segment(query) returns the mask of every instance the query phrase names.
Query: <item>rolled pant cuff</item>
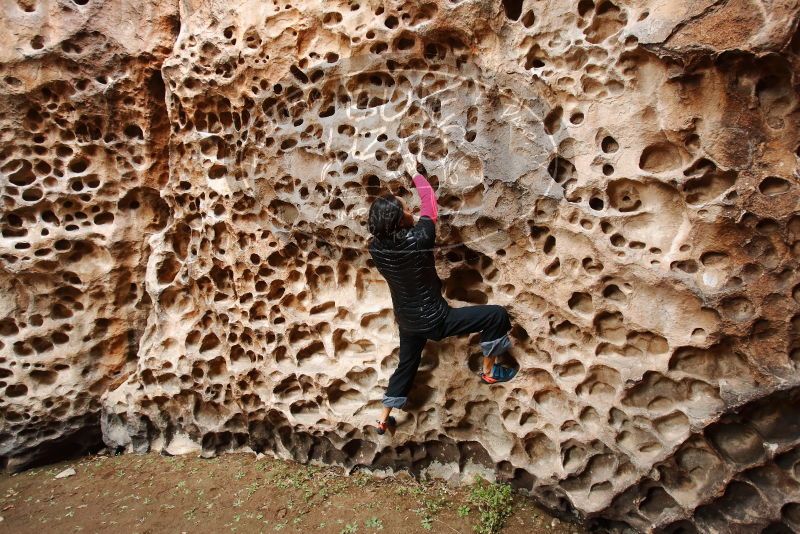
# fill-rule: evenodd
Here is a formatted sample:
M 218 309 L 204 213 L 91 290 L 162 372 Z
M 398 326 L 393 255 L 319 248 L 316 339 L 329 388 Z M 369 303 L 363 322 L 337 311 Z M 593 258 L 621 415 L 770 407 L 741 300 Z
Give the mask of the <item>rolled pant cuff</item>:
M 384 396 L 382 400 L 383 405 L 388 407 L 397 408 L 402 408 L 405 404 L 407 400 L 407 397 L 398 397 Z
M 481 342 L 480 346 L 484 356 L 486 357 L 499 355 L 507 351 L 511 344 L 508 335 L 505 335 L 500 338 L 491 341 Z

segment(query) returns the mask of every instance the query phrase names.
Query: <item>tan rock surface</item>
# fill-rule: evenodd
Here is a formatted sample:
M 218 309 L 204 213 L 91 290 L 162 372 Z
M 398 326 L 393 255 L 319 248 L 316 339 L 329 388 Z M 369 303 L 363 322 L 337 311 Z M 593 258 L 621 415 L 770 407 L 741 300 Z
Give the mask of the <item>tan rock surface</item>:
M 67 63 L 69 28 L 53 30 L 60 40 L 46 63 L 19 43 L 32 42 L 40 30 L 26 29 L 3 53 L 3 275 L 13 289 L 5 296 L 0 379 L 5 384 L 2 454 L 13 457 L 40 444 L 39 428 L 61 437 L 75 416 L 95 418 L 101 394 L 105 443 L 126 450 L 200 451 L 204 456 L 246 447 L 310 461 L 461 476 L 477 471 L 512 480 L 549 506 L 605 526 L 718 532 L 800 527 L 800 428 L 797 421 L 800 350 L 797 79 L 799 46 L 797 2 L 504 2 L 182 2 L 179 6 L 141 4 L 136 28 L 122 30 L 131 13 L 113 3 L 90 0 L 86 7 L 57 3 L 104 14 L 78 23 L 99 29 L 82 56 Z M 370 196 L 389 189 L 414 202 L 398 158 L 404 149 L 418 153 L 438 189 L 441 205 L 438 264 L 447 297 L 455 306 L 488 302 L 506 305 L 515 320 L 513 357 L 522 370 L 508 385 L 481 386 L 475 376 L 480 351 L 466 338 L 428 344 L 406 414 L 394 435 L 377 436 L 372 425 L 397 357 L 397 334 L 387 288 L 367 258 L 365 216 Z M 53 82 L 77 86 L 112 69 L 122 81 L 111 98 L 68 94 L 71 115 L 51 111 L 34 74 L 41 63 Z M 147 94 L 172 38 L 170 21 L 180 18 L 180 32 L 161 68 L 165 89 L 162 103 Z M 40 176 L 36 135 L 43 132 L 53 180 Z M 91 172 L 99 182 L 89 193 L 69 190 L 75 178 Z M 92 131 L 94 113 L 104 132 L 83 145 L 78 131 Z M 70 170 L 74 152 L 92 160 L 90 170 Z M 58 330 L 70 338 L 49 350 L 41 343 Z M 28 100 L 47 111 L 32 130 Z M 79 198 L 84 217 L 54 207 Z M 126 39 L 114 54 L 97 43 Z M 56 302 L 73 312 L 71 317 L 52 316 Z M 59 218 L 43 237 L 48 208 Z M 93 207 L 114 221 L 94 223 Z M 51 137 L 74 151 L 61 157 Z M 57 251 L 64 232 L 71 251 Z M 58 412 L 52 404 L 81 401 Z M 134 191 L 140 208 L 125 207 Z M 78 75 L 61 63 L 93 72 Z
M 23 0 L 3 2 L 0 10 L 0 174 L 2 181 L 0 256 L 0 382 L 0 457 L 8 469 L 79 450 L 99 439 L 100 394 L 135 370 L 140 338 L 151 307 L 144 276 L 150 249 L 147 238 L 168 222 L 168 207 L 158 192 L 168 181 L 167 141 L 169 131 L 160 66 L 177 34 L 178 20 L 174 2 L 138 2 L 144 16 L 138 20 L 127 2 L 88 2 Z

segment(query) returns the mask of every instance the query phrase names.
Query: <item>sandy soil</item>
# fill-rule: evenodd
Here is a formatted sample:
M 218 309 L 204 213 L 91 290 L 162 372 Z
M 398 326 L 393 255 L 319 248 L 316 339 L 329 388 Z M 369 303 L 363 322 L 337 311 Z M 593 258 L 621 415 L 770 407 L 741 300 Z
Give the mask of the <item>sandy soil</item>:
M 474 526 L 479 524 L 479 510 L 470 500 L 471 488 L 451 488 L 440 481 L 419 482 L 406 475 L 382 480 L 362 472 L 347 477 L 340 468 L 311 466 L 266 457 L 258 460 L 253 455 L 231 454 L 208 460 L 188 456 L 174 457 L 148 455 L 95 456 L 34 469 L 12 475 L 0 474 L 0 532 L 23 534 L 90 532 L 123 534 L 225 532 L 317 532 L 339 534 L 367 533 L 381 531 L 387 533 L 475 533 Z M 501 532 L 509 534 L 548 532 L 559 534 L 583 532 L 581 528 L 552 517 L 524 496 L 514 494 L 512 511 Z M 57 474 L 72 466 L 77 474 L 57 480 Z

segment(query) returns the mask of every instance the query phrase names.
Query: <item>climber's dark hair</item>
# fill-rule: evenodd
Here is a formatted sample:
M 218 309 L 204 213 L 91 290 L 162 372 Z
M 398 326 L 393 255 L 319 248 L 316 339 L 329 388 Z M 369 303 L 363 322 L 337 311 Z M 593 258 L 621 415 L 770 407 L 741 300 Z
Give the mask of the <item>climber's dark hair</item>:
M 374 236 L 380 239 L 384 239 L 393 235 L 398 229 L 403 216 L 403 208 L 399 199 L 391 194 L 387 193 L 374 200 L 370 208 L 368 220 L 368 228 L 370 233 Z

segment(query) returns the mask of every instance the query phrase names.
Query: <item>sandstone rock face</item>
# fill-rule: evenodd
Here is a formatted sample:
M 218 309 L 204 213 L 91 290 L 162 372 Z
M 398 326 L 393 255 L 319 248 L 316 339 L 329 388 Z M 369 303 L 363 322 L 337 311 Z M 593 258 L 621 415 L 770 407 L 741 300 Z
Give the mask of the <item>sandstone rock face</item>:
M 166 224 L 170 213 L 158 190 L 168 182 L 167 142 L 169 131 L 160 66 L 176 37 L 178 23 L 175 2 L 139 2 L 148 19 L 136 21 L 120 2 L 18 0 L 3 3 L 0 30 L 0 166 L 2 192 L 0 252 L 0 384 L 0 458 L 5 466 L 14 468 L 54 454 L 76 452 L 99 437 L 100 395 L 135 369 L 140 339 L 151 306 L 144 275 L 150 248 L 148 237 Z
M 182 2 L 180 6 L 140 4 L 134 29 L 121 30 L 132 15 L 113 3 L 89 0 L 81 6 L 64 1 L 34 9 L 104 13 L 51 39 L 15 31 L 3 57 L 3 277 L 9 280 L 2 331 L 3 453 L 11 459 L 94 418 L 101 401 L 103 440 L 125 450 L 199 451 L 206 456 L 242 447 L 353 468 L 404 469 L 458 479 L 476 471 L 511 480 L 551 507 L 602 526 L 705 531 L 800 529 L 800 315 L 797 79 L 800 50 L 797 3 L 552 1 L 324 2 Z M 512 356 L 521 369 L 513 382 L 488 388 L 475 379 L 480 352 L 467 338 L 428 343 L 409 404 L 394 435 L 377 436 L 372 425 L 397 357 L 398 338 L 387 287 L 369 261 L 365 213 L 373 196 L 389 190 L 415 202 L 398 155 L 407 150 L 419 155 L 440 197 L 438 268 L 451 304 L 502 303 L 514 317 Z M 68 36 L 100 24 L 75 59 Z M 109 71 L 117 82 L 110 94 L 95 84 Z

